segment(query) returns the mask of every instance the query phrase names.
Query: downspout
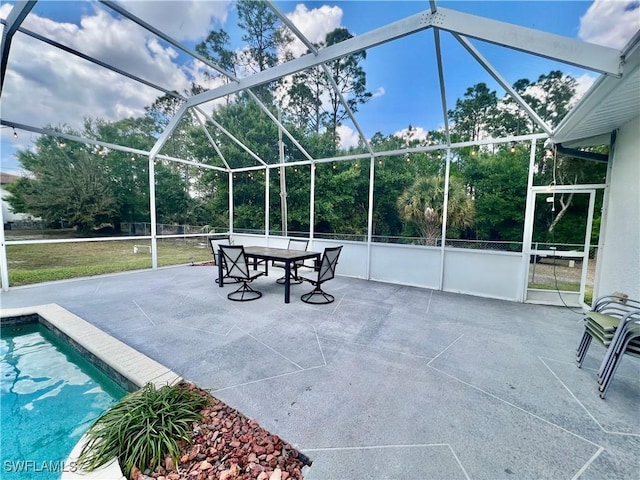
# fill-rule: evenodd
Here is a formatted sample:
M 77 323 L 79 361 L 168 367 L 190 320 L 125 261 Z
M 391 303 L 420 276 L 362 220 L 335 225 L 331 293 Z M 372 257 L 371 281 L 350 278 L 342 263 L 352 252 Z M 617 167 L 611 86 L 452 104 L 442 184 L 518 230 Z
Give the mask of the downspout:
M 609 159 L 612 161 L 608 161 L 605 182 L 605 187 L 603 195 L 603 202 L 601 212 L 601 216 L 597 254 L 595 271 L 594 275 L 593 292 L 592 297 L 594 302 L 600 295 L 599 288 L 602 272 L 602 257 L 601 252 L 603 252 L 606 242 L 606 226 L 608 218 L 608 214 L 610 197 L 610 184 L 611 180 L 613 159 L 615 151 L 615 143 L 617 135 L 617 130 L 613 132 L 612 131 L 609 152 Z

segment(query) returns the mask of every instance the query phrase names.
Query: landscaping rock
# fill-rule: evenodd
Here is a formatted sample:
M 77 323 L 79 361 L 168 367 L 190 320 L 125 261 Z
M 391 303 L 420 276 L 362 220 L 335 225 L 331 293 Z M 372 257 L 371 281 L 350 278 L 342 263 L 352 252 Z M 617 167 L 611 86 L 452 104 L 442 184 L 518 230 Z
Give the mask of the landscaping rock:
M 303 480 L 302 469 L 304 465 L 311 465 L 310 460 L 291 446 L 262 428 L 255 420 L 249 419 L 203 390 L 191 385 L 190 387 L 211 398 L 211 404 L 202 411 L 202 420 L 195 425 L 192 432 L 192 443 L 180 457 L 180 463 L 175 469 L 169 462 L 165 462 L 165 468 L 160 468 L 151 475 L 155 480 L 159 480 L 163 477 L 170 480 Z

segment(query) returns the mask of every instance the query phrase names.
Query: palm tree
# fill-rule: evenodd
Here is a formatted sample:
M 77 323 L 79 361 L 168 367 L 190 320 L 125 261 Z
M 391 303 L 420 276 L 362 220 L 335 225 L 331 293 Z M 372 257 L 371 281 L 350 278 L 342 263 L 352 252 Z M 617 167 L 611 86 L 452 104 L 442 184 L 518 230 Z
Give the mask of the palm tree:
M 401 216 L 404 220 L 414 222 L 419 229 L 425 245 L 436 245 L 437 240 L 440 236 L 443 218 L 444 198 L 444 178 L 440 176 L 419 176 L 411 186 L 404 190 L 398 199 L 397 206 Z M 474 201 L 466 186 L 461 179 L 451 176 L 449 182 L 448 217 L 447 226 L 465 228 L 473 225 L 475 218 L 475 208 Z

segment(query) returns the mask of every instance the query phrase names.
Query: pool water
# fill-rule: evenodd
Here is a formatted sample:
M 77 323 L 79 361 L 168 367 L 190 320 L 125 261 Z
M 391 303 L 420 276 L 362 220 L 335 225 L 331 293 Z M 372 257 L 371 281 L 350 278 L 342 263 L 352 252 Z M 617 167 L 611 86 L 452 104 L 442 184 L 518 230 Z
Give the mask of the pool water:
M 65 344 L 39 323 L 16 327 L 3 327 L 0 331 L 0 428 L 1 453 L 0 478 L 31 479 L 37 480 L 60 479 L 63 470 L 73 470 L 74 466 L 66 463 L 69 453 L 99 415 L 127 393 L 69 346 Z

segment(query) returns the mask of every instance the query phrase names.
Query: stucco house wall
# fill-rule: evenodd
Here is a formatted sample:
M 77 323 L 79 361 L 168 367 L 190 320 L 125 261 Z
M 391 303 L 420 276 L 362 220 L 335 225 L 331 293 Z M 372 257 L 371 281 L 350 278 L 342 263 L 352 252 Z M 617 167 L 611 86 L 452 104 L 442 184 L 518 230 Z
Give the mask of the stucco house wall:
M 630 298 L 640 299 L 640 134 L 640 115 L 619 128 L 608 181 L 610 189 L 605 222 L 601 235 L 604 235 L 604 241 L 599 253 L 599 268 L 596 295 L 605 295 L 615 291 L 627 293 Z

